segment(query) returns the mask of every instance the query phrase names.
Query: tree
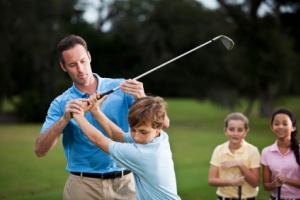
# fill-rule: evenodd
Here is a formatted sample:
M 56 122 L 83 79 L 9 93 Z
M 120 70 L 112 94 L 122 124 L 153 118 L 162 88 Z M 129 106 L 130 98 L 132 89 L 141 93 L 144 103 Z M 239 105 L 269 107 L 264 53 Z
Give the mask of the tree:
M 269 117 L 273 112 L 275 100 L 280 96 L 288 94 L 292 81 L 292 75 L 296 66 L 299 62 L 294 51 L 293 41 L 290 34 L 284 28 L 280 19 L 281 12 L 278 7 L 287 3 L 293 3 L 293 1 L 267 1 L 271 6 L 271 12 L 262 17 L 258 16 L 258 10 L 263 0 L 248 0 L 240 4 L 225 0 L 218 0 L 221 6 L 221 10 L 228 15 L 236 26 L 235 34 L 237 37 L 237 43 L 241 48 L 231 55 L 233 61 L 233 66 L 242 66 L 238 68 L 234 67 L 231 68 L 231 74 L 241 78 L 237 81 L 240 83 L 239 90 L 240 96 L 246 98 L 251 102 L 256 99 L 259 99 L 260 105 L 260 116 Z
M 60 1 L 52 0 L 48 1 L 28 0 L 17 1 L 15 0 L 4 0 L 0 2 L 2 10 L 0 16 L 0 22 L 1 26 L 0 35 L 3 53 L 2 51 L 0 55 L 0 72 L 2 76 L 0 87 L 0 102 L 5 98 L 11 100 L 15 94 L 21 99 L 15 103 L 17 112 L 23 120 L 32 122 L 43 120 L 50 102 L 57 93 L 62 90 L 61 86 L 65 81 L 64 74 L 60 72 L 56 54 L 56 46 L 59 40 L 67 34 L 69 34 L 67 24 L 73 24 L 79 21 L 82 12 L 73 8 L 77 4 L 77 0 L 64 0 Z

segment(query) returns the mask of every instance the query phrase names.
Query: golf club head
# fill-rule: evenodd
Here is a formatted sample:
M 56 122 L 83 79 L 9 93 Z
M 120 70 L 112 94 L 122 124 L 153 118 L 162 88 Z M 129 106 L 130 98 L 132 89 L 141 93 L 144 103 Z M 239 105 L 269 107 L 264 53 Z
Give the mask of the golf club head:
M 233 49 L 234 45 L 234 42 L 229 38 L 225 36 L 221 36 L 220 38 L 225 47 L 229 50 Z

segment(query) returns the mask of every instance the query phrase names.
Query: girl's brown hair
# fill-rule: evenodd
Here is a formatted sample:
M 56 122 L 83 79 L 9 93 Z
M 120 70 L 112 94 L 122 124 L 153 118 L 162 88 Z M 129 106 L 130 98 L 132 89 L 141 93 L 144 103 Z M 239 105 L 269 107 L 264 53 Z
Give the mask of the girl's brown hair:
M 228 122 L 231 120 L 239 120 L 243 121 L 245 125 L 245 129 L 248 130 L 249 130 L 249 121 L 247 117 L 241 113 L 237 112 L 233 112 L 235 113 L 232 113 L 228 115 L 227 116 L 225 119 L 224 124 L 225 130 L 228 126 Z

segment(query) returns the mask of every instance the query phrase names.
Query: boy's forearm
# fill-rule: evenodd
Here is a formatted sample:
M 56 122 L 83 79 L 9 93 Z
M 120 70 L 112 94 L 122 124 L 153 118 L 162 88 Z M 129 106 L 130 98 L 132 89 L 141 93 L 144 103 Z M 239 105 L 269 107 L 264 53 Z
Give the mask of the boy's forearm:
M 100 125 L 101 125 L 104 130 L 109 136 L 112 140 L 120 142 L 124 142 L 124 132 L 115 124 L 109 119 L 99 110 L 97 111 L 93 111 L 92 113 L 95 118 Z
M 108 149 L 109 143 L 110 145 L 111 140 L 103 135 L 102 132 L 97 129 L 87 121 L 85 117 L 81 115 L 74 115 L 74 118 L 79 126 L 83 132 L 88 138 L 91 142 L 100 148 L 107 153 L 109 153 Z

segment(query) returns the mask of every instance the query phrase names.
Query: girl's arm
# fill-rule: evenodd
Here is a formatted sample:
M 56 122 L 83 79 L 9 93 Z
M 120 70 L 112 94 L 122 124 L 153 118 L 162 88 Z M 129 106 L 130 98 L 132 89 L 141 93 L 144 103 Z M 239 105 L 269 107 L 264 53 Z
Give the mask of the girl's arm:
M 241 161 L 233 160 L 232 161 L 228 161 L 221 163 L 221 168 L 225 170 L 232 167 L 238 167 L 241 171 L 241 173 L 245 176 L 245 180 L 254 188 L 255 188 L 259 185 L 260 177 L 260 168 L 250 168 L 250 169 L 245 166 Z
M 218 167 L 214 165 L 210 165 L 209 175 L 208 179 L 209 185 L 214 186 L 220 186 L 218 187 L 227 186 L 242 186 L 244 182 L 244 179 L 245 177 L 241 175 L 236 175 L 233 179 L 229 180 L 220 179 L 219 176 L 219 167 Z
M 300 180 L 292 179 L 287 178 L 284 174 L 278 174 L 277 176 L 276 174 L 276 179 L 281 182 L 281 183 L 290 185 L 296 188 L 300 188 Z
M 271 191 L 278 187 L 279 187 L 283 184 L 279 184 L 281 183 L 275 179 L 274 181 L 271 180 L 272 174 L 272 173 L 269 168 L 268 166 L 262 165 L 263 184 L 263 188 L 267 191 Z

